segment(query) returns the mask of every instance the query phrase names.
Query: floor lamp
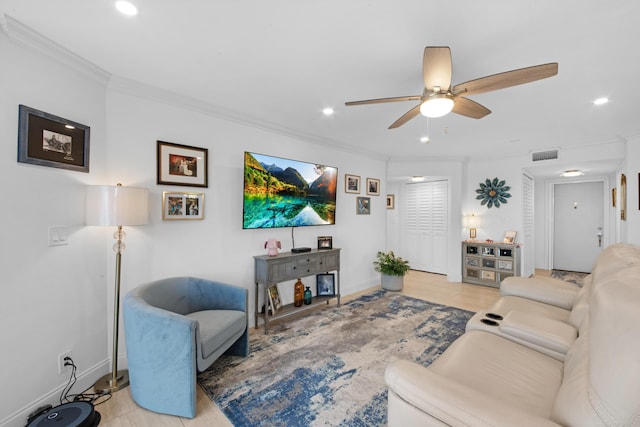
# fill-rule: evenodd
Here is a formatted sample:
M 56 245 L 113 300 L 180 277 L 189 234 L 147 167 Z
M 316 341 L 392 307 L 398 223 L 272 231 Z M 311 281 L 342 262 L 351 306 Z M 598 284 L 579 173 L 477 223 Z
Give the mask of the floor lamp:
M 125 387 L 129 384 L 128 370 L 117 371 L 118 348 L 121 264 L 122 252 L 126 249 L 122 239 L 127 235 L 123 232 L 122 226 L 145 225 L 148 220 L 148 192 L 146 188 L 125 187 L 119 184 L 115 186 L 88 186 L 86 196 L 86 225 L 116 226 L 117 230 L 114 234 L 116 242 L 113 246 L 116 256 L 113 332 L 112 372 L 98 379 L 94 385 L 95 392 L 109 393 L 117 391 Z

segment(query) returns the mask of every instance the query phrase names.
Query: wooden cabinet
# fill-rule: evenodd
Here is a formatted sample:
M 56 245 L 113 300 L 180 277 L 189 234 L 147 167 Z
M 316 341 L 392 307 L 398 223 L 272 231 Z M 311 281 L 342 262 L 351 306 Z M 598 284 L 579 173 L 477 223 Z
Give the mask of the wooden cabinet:
M 264 320 L 265 333 L 268 333 L 268 327 L 269 321 L 279 319 L 314 307 L 320 304 L 328 304 L 330 300 L 336 298 L 338 307 L 340 303 L 340 248 L 317 250 L 301 253 L 282 253 L 276 256 L 263 255 L 254 257 L 255 279 L 255 325 L 257 329 L 259 317 Z M 296 307 L 292 304 L 286 305 L 272 315 L 268 315 L 268 287 L 278 283 L 316 275 L 322 273 L 326 273 L 336 271 L 335 296 L 313 296 L 312 304 Z M 265 305 L 265 313 L 261 312 L 259 305 L 259 297 L 261 291 Z M 313 286 L 307 285 L 314 289 L 315 282 Z M 293 292 L 293 284 L 290 291 Z
M 520 248 L 517 244 L 495 243 L 467 242 L 462 242 L 462 281 L 466 283 L 470 283 L 496 287 L 500 286 L 501 281 L 510 276 L 520 276 Z

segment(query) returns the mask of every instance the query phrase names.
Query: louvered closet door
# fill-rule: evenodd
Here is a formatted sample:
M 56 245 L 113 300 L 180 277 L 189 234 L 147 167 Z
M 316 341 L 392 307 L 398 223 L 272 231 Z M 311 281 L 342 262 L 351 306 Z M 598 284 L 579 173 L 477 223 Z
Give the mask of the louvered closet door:
M 407 184 L 406 195 L 404 251 L 413 269 L 443 274 L 447 274 L 448 232 L 448 180 Z
M 522 240 L 523 244 L 522 253 L 523 262 L 522 271 L 522 276 L 527 277 L 535 273 L 535 258 L 534 229 L 534 179 L 526 174 L 522 174 L 523 192 L 523 236 Z

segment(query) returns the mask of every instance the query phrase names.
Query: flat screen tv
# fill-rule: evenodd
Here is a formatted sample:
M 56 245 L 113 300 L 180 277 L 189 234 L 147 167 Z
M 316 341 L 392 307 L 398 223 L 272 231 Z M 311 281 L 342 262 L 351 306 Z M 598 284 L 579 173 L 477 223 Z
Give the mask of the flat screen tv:
M 293 160 L 248 152 L 244 153 L 243 229 L 328 225 L 335 224 L 336 193 L 337 187 L 337 168 L 324 165 Z

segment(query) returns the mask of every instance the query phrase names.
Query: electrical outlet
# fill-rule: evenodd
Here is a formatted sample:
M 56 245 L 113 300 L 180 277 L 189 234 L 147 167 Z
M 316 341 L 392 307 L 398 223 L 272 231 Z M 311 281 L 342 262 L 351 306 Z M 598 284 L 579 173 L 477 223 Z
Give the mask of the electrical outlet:
M 72 354 L 71 350 L 68 350 L 58 355 L 58 370 L 59 374 L 61 374 L 65 372 L 70 369 L 71 369 L 71 365 L 65 366 L 66 361 L 64 359 L 67 357 L 72 358 Z

